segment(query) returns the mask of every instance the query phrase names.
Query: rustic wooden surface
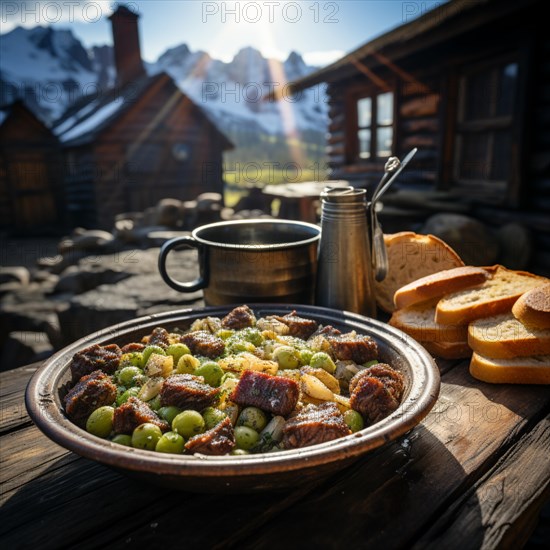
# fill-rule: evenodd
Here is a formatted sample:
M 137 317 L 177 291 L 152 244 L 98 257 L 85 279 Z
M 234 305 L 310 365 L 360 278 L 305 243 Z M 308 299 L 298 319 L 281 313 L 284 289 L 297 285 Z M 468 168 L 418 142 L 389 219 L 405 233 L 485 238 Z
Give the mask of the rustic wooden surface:
M 294 548 L 297 542 L 318 548 L 358 547 L 363 548 L 519 548 L 526 542 L 535 527 L 540 508 L 550 495 L 550 393 L 547 387 L 489 385 L 475 381 L 468 375 L 467 362 L 441 362 L 442 389 L 439 401 L 424 422 L 400 440 L 371 453 L 338 474 L 310 486 L 288 492 L 245 495 L 199 495 L 156 488 L 134 480 L 63 449 L 47 439 L 28 419 L 23 400 L 26 384 L 37 364 L 0 374 L 0 457 L 1 508 L 0 537 L 4 548 L 87 548 L 131 546 L 159 547 L 185 544 L 185 548 Z

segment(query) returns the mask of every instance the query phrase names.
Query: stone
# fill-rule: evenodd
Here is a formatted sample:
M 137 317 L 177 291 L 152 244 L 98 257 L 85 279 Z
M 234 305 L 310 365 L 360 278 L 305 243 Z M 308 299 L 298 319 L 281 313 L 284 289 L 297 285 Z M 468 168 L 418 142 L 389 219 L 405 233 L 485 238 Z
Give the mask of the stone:
M 157 211 L 157 215 L 156 224 L 170 228 L 176 228 L 182 225 L 183 211 L 183 202 L 177 199 L 166 198 L 159 201 L 156 207 Z
M 440 238 L 456 251 L 466 265 L 492 265 L 499 259 L 500 245 L 498 240 L 487 226 L 475 219 L 464 215 L 452 213 L 441 213 L 431 216 L 425 223 L 420 232 L 434 235 Z
M 31 279 L 29 270 L 25 267 L 21 266 L 10 266 L 6 267 L 0 267 L 0 284 L 16 282 L 22 285 L 28 285 Z
M 109 232 L 101 230 L 85 230 L 83 231 L 78 229 L 74 231 L 72 236 L 61 241 L 58 246 L 59 252 L 64 255 L 68 252 L 81 250 L 92 251 L 99 249 L 107 244 L 114 239 L 114 236 Z
M 526 269 L 532 256 L 533 246 L 533 239 L 531 233 L 528 228 L 518 223 L 510 223 L 501 227 L 495 232 L 500 244 L 501 253 L 499 257 L 499 263 L 511 269 L 521 270 Z
M 93 264 L 91 269 L 83 269 L 76 266 L 69 267 L 60 277 L 53 291 L 55 293 L 64 293 L 79 294 L 95 288 L 104 284 L 114 284 L 132 275 L 121 270 L 114 270 L 110 268 L 102 269 L 93 269 Z M 100 263 L 97 267 L 101 267 Z

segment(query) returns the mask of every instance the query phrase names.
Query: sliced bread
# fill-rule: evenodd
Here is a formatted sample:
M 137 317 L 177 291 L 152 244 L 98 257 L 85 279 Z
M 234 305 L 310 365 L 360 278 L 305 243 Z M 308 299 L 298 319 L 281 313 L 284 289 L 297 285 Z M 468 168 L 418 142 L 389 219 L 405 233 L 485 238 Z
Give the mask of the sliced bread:
M 419 342 L 431 355 L 446 359 L 459 359 L 471 357 L 472 351 L 467 342 L 436 342 L 428 341 L 426 342 Z
M 467 324 L 475 319 L 492 316 L 509 311 L 516 300 L 526 291 L 549 282 L 546 278 L 525 272 L 509 270 L 499 265 L 485 268 L 490 274 L 490 278 L 482 285 L 450 294 L 442 298 L 438 303 L 436 308 L 435 319 L 438 323 L 447 324 Z
M 426 301 L 435 298 L 439 298 L 447 294 L 455 292 L 484 283 L 489 277 L 489 272 L 480 267 L 466 266 L 444 270 L 421 278 L 402 287 L 395 292 L 394 299 L 394 303 L 397 308 L 402 308 Z
M 511 358 L 521 356 L 544 355 L 550 354 L 550 330 L 528 328 L 519 321 L 510 313 L 506 313 L 495 316 L 479 319 L 470 323 L 468 329 L 468 342 L 471 348 L 479 354 L 493 358 Z
M 511 311 L 517 319 L 526 325 L 542 329 L 550 329 L 550 283 L 535 288 L 523 294 L 515 303 Z
M 397 310 L 392 315 L 389 321 L 389 324 L 401 330 L 415 339 L 420 342 L 445 342 L 449 343 L 460 342 L 466 343 L 468 336 L 468 327 L 465 325 L 444 325 L 435 322 L 435 311 L 437 302 L 433 301 L 428 303 L 418 304 Z
M 420 278 L 441 271 L 465 265 L 456 252 L 440 239 L 432 235 L 422 235 L 411 232 L 401 232 L 384 236 L 388 254 L 389 268 L 386 278 L 381 282 L 375 282 L 375 287 L 377 303 L 382 310 L 392 313 L 395 309 L 393 299 L 395 292 L 400 288 Z
M 470 364 L 470 373 L 473 377 L 486 382 L 495 383 L 528 384 L 550 384 L 550 355 L 523 357 L 508 359 L 495 359 L 489 358 L 474 352 Z

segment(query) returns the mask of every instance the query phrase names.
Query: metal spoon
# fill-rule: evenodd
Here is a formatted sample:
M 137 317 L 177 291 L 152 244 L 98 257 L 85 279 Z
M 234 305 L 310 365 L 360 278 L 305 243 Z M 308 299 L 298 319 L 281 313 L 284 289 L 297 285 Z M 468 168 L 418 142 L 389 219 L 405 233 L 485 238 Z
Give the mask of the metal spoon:
M 401 163 L 396 157 L 390 157 L 385 166 L 385 173 L 374 191 L 372 200 L 370 206 L 370 213 L 372 232 L 372 260 L 374 271 L 376 281 L 380 282 L 385 279 L 389 268 L 389 263 L 385 244 L 383 231 L 376 214 L 375 207 L 377 201 L 383 195 L 414 156 L 417 151 L 417 147 L 410 151 Z

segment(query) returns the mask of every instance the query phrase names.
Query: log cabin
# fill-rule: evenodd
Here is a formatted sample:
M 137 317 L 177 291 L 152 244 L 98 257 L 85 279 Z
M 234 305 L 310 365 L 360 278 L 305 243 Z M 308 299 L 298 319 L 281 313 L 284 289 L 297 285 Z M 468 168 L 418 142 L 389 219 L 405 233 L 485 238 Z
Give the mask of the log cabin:
M 206 191 L 223 193 L 222 154 L 233 146 L 203 111 L 184 94 L 166 73 L 147 76 L 141 57 L 138 28 L 138 15 L 122 5 L 110 16 L 113 31 L 115 64 L 117 72 L 117 86 L 85 97 L 69 107 L 51 128 L 61 143 L 65 156 L 65 189 L 70 225 L 111 229 L 116 214 L 127 211 L 141 211 L 166 197 L 189 200 Z
M 55 233 L 63 224 L 63 197 L 61 148 L 57 138 L 25 105 L 20 99 L 0 108 L 0 230 L 14 231 L 20 234 L 44 234 L 50 231 Z
M 536 251 L 529 267 L 547 276 L 550 272 L 550 38 L 541 0 L 453 0 L 368 42 L 330 65 L 290 85 L 293 95 L 314 85 L 327 85 L 329 120 L 327 153 L 330 179 L 349 180 L 353 185 L 372 188 L 381 177 L 386 159 L 392 154 L 402 158 L 414 146 L 420 151 L 401 177 L 396 189 L 406 191 L 387 198 L 387 202 L 399 205 L 383 209 L 382 218 L 390 229 L 412 229 L 433 212 L 463 212 L 496 228 L 516 221 L 530 230 Z M 422 3 L 411 2 L 403 13 L 422 10 Z

